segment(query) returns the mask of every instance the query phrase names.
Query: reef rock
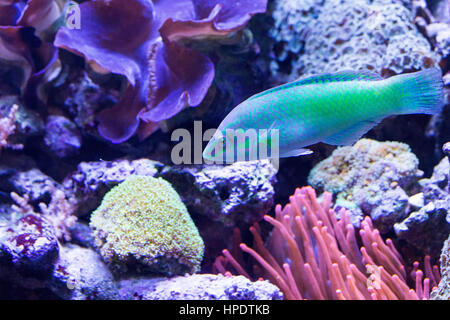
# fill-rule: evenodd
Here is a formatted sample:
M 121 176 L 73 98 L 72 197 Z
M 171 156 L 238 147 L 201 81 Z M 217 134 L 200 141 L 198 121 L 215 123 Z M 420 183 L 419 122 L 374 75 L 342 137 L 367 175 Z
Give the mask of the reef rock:
M 428 37 L 434 39 L 436 46 L 441 54 L 445 58 L 449 57 L 450 53 L 450 23 L 433 23 L 428 25 L 427 25 L 426 29 Z
M 63 158 L 77 155 L 80 151 L 82 143 L 81 139 L 81 135 L 76 125 L 66 117 L 54 115 L 48 117 L 46 122 L 44 142 L 46 147 L 51 154 L 59 158 Z
M 184 167 L 171 167 L 166 169 L 161 173 L 162 177 L 170 182 L 179 193 L 190 212 L 204 216 L 213 221 L 219 222 L 227 226 L 233 226 L 240 222 L 251 223 L 258 221 L 272 208 L 274 201 L 274 187 L 277 171 L 270 161 L 265 161 L 238 162 L 228 166 L 215 165 Z
M 70 229 L 71 243 L 82 247 L 89 248 L 94 248 L 95 246 L 95 238 L 89 225 L 83 222 L 76 221 L 72 227 Z
M 426 26 L 426 31 L 427 35 L 432 41 L 438 51 L 442 54 L 444 58 L 450 58 L 450 5 L 449 1 L 445 0 L 435 0 L 433 1 L 427 1 L 428 7 L 432 16 L 428 19 L 432 22 Z
M 164 166 L 161 163 L 147 159 L 130 160 L 122 159 L 123 160 L 109 161 L 87 162 L 81 162 L 78 166 L 77 171 L 70 175 L 64 180 L 63 185 L 67 193 L 71 194 L 75 200 L 77 209 L 75 214 L 79 216 L 88 214 L 93 210 L 98 207 L 104 195 L 113 187 L 124 181 L 128 177 L 132 175 L 153 176 Z
M 170 278 L 136 279 L 121 280 L 120 285 L 120 292 L 122 299 L 157 300 L 279 300 L 283 299 L 283 295 L 277 287 L 267 281 L 260 281 L 252 282 L 243 276 L 228 276 L 208 274 L 199 274 Z
M 50 279 L 47 283 L 48 288 L 52 290 L 56 295 L 63 299 L 78 300 L 91 300 L 98 299 L 102 300 L 115 299 L 119 299 L 119 294 L 117 286 L 113 276 L 98 254 L 93 250 L 72 245 L 61 247 L 59 258 L 54 264 L 53 272 Z
M 84 70 L 73 67 L 63 71 L 60 77 L 65 81 L 57 82 L 49 95 L 50 103 L 66 111 L 80 130 L 84 133 L 88 132 L 93 134 L 95 123 L 95 112 L 99 109 L 112 106 L 116 103 L 120 94 L 118 90 L 110 89 L 105 86 L 101 86 L 95 83 Z M 68 58 L 64 56 L 63 58 Z
M 404 239 L 411 244 L 420 249 L 433 256 L 437 256 L 441 249 L 443 243 L 450 233 L 450 219 L 449 172 L 450 167 L 448 158 L 446 156 L 434 169 L 432 177 L 428 179 L 423 179 L 419 181 L 422 191 L 423 203 L 419 210 L 411 212 L 406 219 L 394 225 L 395 232 L 399 238 Z
M 16 221 L 13 218 L 9 223 L 5 222 L 0 227 L 0 267 L 7 269 L 12 269 L 22 275 L 35 277 L 47 274 L 51 269 L 53 265 L 53 261 L 58 257 L 59 249 L 58 242 L 51 224 L 44 218 L 33 213 L 25 214 Z
M 382 232 L 391 231 L 394 223 L 399 222 L 406 217 L 406 210 L 408 203 L 407 191 L 424 173 L 418 169 L 419 160 L 411 151 L 408 145 L 397 142 L 380 142 L 368 139 L 361 139 L 355 145 L 340 147 L 333 152 L 330 157 L 317 164 L 311 171 L 307 181 L 310 185 L 320 190 L 332 192 L 336 196 L 335 205 L 347 208 L 352 212 L 352 223 L 357 226 L 359 221 L 362 217 L 362 213 L 370 215 L 376 227 Z
M 274 49 L 274 58 L 271 64 L 273 74 L 285 81 L 297 79 L 299 75 L 319 74 L 325 72 L 333 72 L 344 69 L 373 71 L 384 76 L 402 73 L 409 70 L 417 70 L 436 65 L 440 59 L 439 55 L 434 52 L 426 38 L 420 33 L 414 24 L 415 13 L 411 9 L 404 6 L 401 1 L 387 0 L 311 0 L 307 1 L 291 0 L 277 0 L 273 11 L 274 27 L 270 34 L 276 43 Z
M 52 178 L 37 168 L 37 163 L 29 156 L 15 152 L 10 152 L 6 151 L 2 152 L 0 159 L 0 202 L 10 202 L 10 193 L 14 192 L 22 196 L 26 196 L 32 205 L 37 205 L 41 202 L 47 203 L 51 200 L 52 194 L 55 190 L 62 190 L 62 186 Z

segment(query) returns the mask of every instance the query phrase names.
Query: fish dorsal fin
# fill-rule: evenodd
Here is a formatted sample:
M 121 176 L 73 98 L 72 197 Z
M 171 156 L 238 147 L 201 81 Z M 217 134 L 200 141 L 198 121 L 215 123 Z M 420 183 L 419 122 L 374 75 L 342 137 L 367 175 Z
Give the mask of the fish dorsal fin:
M 262 92 L 251 97 L 249 100 L 282 90 L 287 89 L 298 86 L 313 84 L 322 84 L 335 82 L 356 81 L 373 81 L 382 80 L 382 77 L 374 73 L 367 71 L 361 71 L 344 70 L 334 73 L 327 73 L 305 77 L 273 88 Z
M 367 71 L 342 70 L 335 73 L 326 73 L 312 76 L 301 79 L 293 82 L 298 85 L 302 85 L 318 83 L 342 82 L 343 81 L 375 81 L 383 79 L 378 75 L 374 73 Z
M 379 123 L 383 119 L 381 118 L 375 119 L 368 121 L 359 122 L 337 133 L 330 136 L 323 140 L 323 142 L 332 145 L 351 145 L 358 140 L 367 132 Z

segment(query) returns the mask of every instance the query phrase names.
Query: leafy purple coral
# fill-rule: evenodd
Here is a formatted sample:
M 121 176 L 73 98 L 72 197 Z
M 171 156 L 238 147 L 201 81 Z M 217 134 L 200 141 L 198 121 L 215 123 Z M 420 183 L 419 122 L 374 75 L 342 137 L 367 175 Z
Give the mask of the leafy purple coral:
M 33 97 L 37 96 L 41 101 L 45 100 L 40 89 L 50 75 L 49 74 L 57 68 L 58 53 L 56 48 L 50 43 L 42 41 L 35 36 L 35 33 L 43 31 L 55 22 L 62 15 L 62 9 L 58 1 L 48 0 L 30 0 L 26 3 L 19 0 L 0 0 L 0 61 L 6 61 L 8 64 L 20 67 L 22 71 L 22 78 L 20 84 L 21 91 L 27 96 Z
M 51 26 L 56 20 L 60 18 L 63 13 L 64 1 L 56 0 L 28 0 L 20 16 L 17 21 L 17 24 L 23 26 L 30 26 L 34 28 L 36 35 L 41 36 L 42 32 L 51 27 Z M 11 1 L 13 0 L 6 0 Z
M 100 0 L 84 2 L 80 6 L 81 20 L 81 28 L 72 30 L 66 27 L 62 27 L 57 34 L 54 43 L 58 47 L 63 48 L 81 55 L 85 57 L 87 61 L 92 61 L 111 72 L 124 75 L 133 86 L 142 73 L 141 66 L 146 60 L 146 48 L 149 37 L 152 37 L 153 9 L 151 2 L 144 0 Z
M 141 137 L 145 137 L 155 129 L 155 123 L 170 118 L 187 106 L 196 106 L 200 104 L 212 83 L 214 76 L 214 66 L 208 57 L 199 52 L 183 46 L 173 41 L 181 37 L 197 37 L 211 35 L 226 35 L 244 25 L 252 14 L 265 11 L 267 0 L 249 1 L 239 1 L 240 6 L 235 11 L 231 10 L 235 5 L 226 4 L 222 5 L 217 1 L 180 0 L 176 1 L 162 0 L 94 0 L 80 4 L 82 29 L 72 30 L 62 27 L 54 40 L 55 45 L 84 56 L 88 62 L 92 62 L 104 69 L 125 76 L 130 84 L 119 103 L 113 107 L 102 111 L 99 115 L 99 131 L 102 136 L 116 143 L 124 142 L 138 131 Z M 164 33 L 161 28 L 166 21 L 169 25 Z M 247 5 L 247 2 L 258 3 L 258 5 Z M 183 33 L 184 29 L 195 30 Z
M 196 106 L 200 104 L 206 94 L 209 87 L 214 77 L 214 70 L 211 61 L 201 53 L 195 51 L 182 46 L 174 42 L 165 42 L 157 51 L 153 63 L 154 67 L 150 66 L 150 73 L 154 78 L 150 84 L 152 88 L 156 88 L 156 91 L 149 91 L 148 103 L 156 106 L 141 114 L 141 118 L 146 121 L 152 121 L 156 122 L 167 119 L 173 116 L 183 109 L 185 105 Z
M 15 25 L 15 23 L 19 17 L 21 13 L 23 5 L 20 1 L 16 0 L 4 0 L 0 1 L 0 25 L 5 26 L 11 25 Z
M 162 26 L 160 30 L 162 36 L 167 39 L 174 41 L 184 38 L 201 38 L 207 36 L 222 36 L 227 35 L 232 31 L 242 28 L 248 22 L 252 15 L 259 13 L 265 13 L 267 5 L 267 0 L 257 0 L 253 1 L 245 0 L 226 1 L 216 0 L 192 0 L 192 11 L 185 17 L 169 18 Z
M 34 68 L 32 55 L 28 44 L 24 41 L 23 36 L 21 31 L 22 27 L 12 26 L 0 26 L 0 62 L 7 62 L 13 65 L 20 67 L 22 71 L 22 78 L 20 82 L 20 87 L 22 91 L 24 90 L 28 80 L 31 76 Z

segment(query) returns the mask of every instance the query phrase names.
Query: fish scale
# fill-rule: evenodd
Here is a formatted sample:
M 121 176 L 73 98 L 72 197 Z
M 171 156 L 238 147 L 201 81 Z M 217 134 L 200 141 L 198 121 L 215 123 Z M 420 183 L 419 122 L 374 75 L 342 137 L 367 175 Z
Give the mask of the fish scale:
M 439 113 L 443 105 L 443 86 L 441 69 L 432 68 L 413 73 L 405 74 L 383 79 L 377 75 L 366 72 L 344 71 L 313 76 L 276 87 L 254 95 L 234 108 L 225 118 L 203 152 L 204 158 L 218 162 L 222 161 L 229 150 L 226 150 L 226 130 L 268 129 L 269 133 L 265 138 L 270 145 L 276 145 L 268 138 L 275 129 L 279 131 L 278 152 L 279 157 L 286 157 L 312 153 L 303 147 L 320 142 L 336 145 L 345 145 L 353 143 L 385 117 L 395 115 L 420 113 L 427 114 Z M 238 159 L 238 153 L 249 154 L 248 148 L 262 141 L 253 141 L 239 146 L 232 151 L 236 153 L 231 159 Z M 257 159 L 264 158 L 258 154 Z

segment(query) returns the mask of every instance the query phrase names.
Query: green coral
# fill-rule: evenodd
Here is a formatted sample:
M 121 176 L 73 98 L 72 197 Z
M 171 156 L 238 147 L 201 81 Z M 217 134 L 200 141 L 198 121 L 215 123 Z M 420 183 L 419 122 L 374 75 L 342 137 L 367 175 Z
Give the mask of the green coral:
M 114 271 L 126 271 L 133 267 L 137 272 L 157 272 L 169 275 L 199 271 L 204 251 L 204 244 L 193 221 L 178 194 L 168 182 L 161 178 L 134 175 L 110 190 L 105 196 L 100 206 L 92 213 L 90 225 L 93 230 L 96 245 L 104 259 Z

